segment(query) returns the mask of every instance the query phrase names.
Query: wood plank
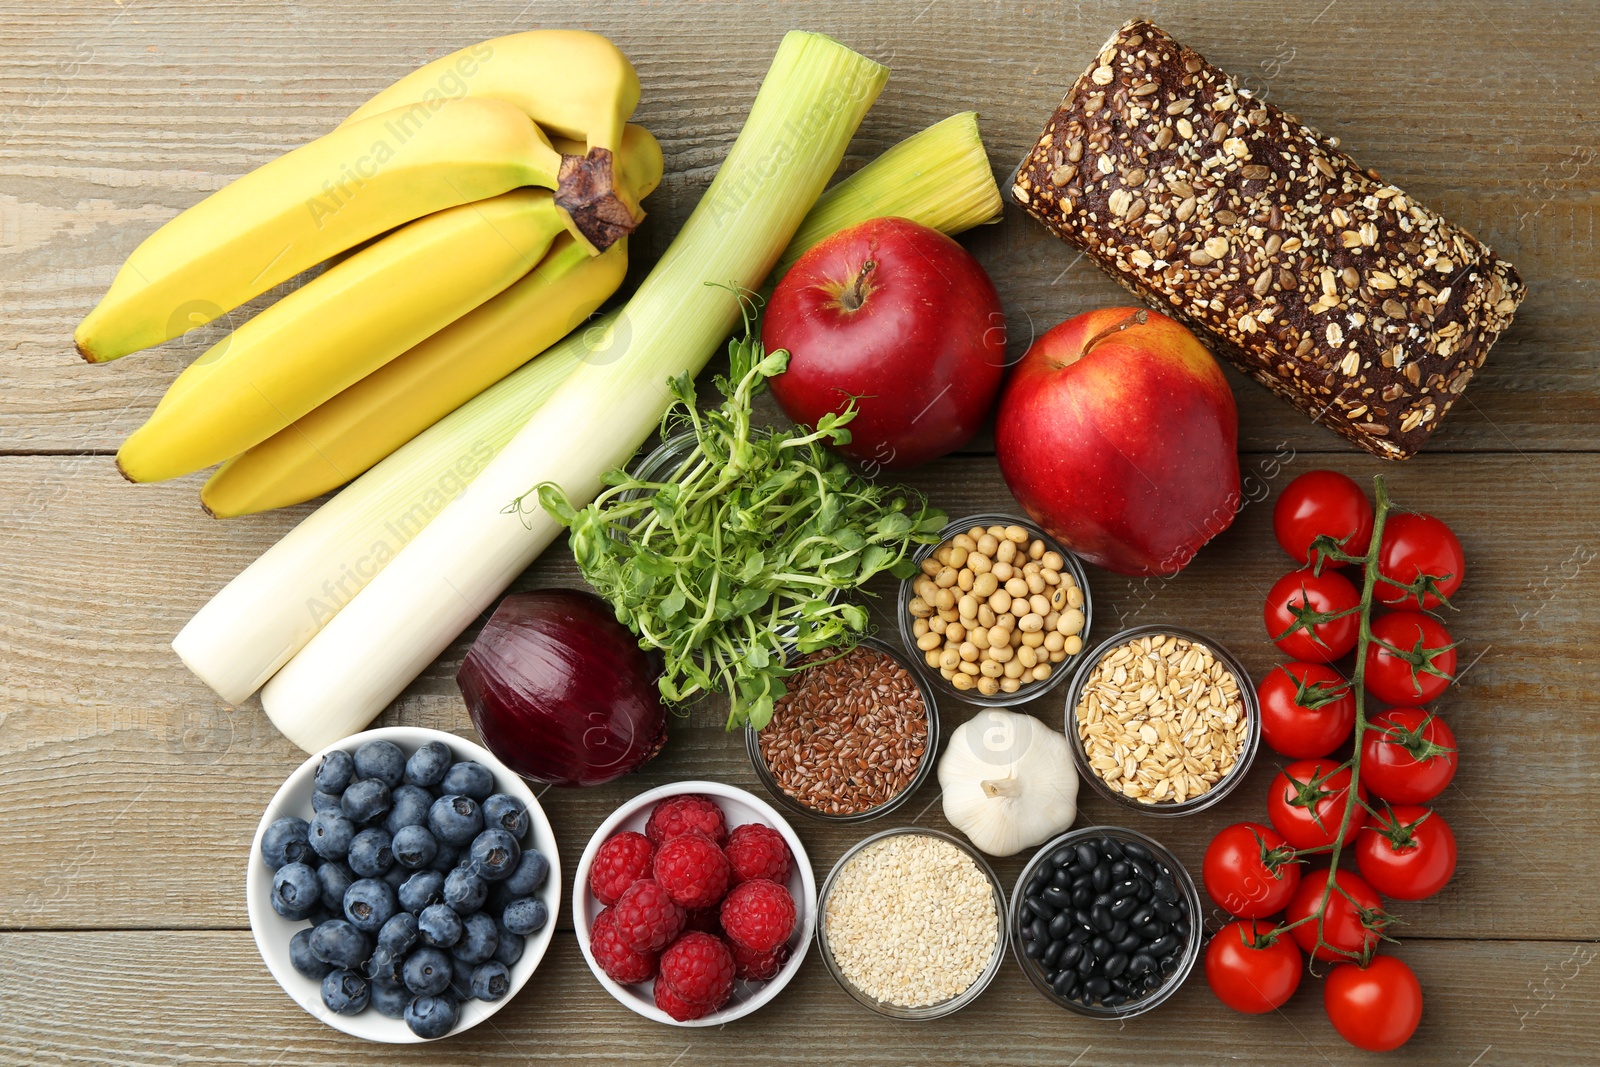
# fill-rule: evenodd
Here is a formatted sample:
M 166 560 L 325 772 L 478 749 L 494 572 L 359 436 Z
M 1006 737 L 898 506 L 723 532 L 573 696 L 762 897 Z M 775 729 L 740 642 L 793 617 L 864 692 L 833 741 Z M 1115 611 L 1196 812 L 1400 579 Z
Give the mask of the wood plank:
M 291 524 L 292 514 L 218 523 L 193 508 L 194 483 L 135 488 L 119 481 L 105 458 L 33 457 L 0 460 L 0 582 L 0 644 L 6 668 L 1 704 L 0 855 L 28 857 L 0 880 L 0 927 L 235 927 L 245 922 L 239 878 L 259 812 L 302 755 L 274 731 L 254 703 L 228 709 L 181 667 L 166 643 L 216 588 Z M 1595 806 L 1552 799 L 1587 795 L 1596 782 L 1600 735 L 1575 714 L 1597 702 L 1587 607 L 1600 591 L 1594 565 L 1600 497 L 1600 456 L 1487 456 L 1421 457 L 1397 468 L 1367 457 L 1340 457 L 1336 467 L 1361 478 L 1385 472 L 1396 500 L 1450 520 L 1466 545 L 1470 570 L 1451 626 L 1475 664 L 1440 706 L 1459 734 L 1464 761 L 1442 807 L 1459 836 L 1464 862 L 1455 883 L 1433 901 L 1396 908 L 1416 936 L 1600 937 L 1600 900 L 1579 891 L 1595 861 L 1600 819 Z M 1270 536 L 1270 507 L 1252 502 L 1230 530 L 1172 582 L 1137 582 L 1096 571 L 1091 578 L 1097 636 L 1127 623 L 1164 620 L 1199 628 L 1237 652 L 1257 678 L 1279 659 L 1261 633 L 1259 598 L 1286 565 Z M 595 790 L 550 790 L 543 795 L 569 866 L 600 821 L 624 798 L 659 784 L 703 776 L 758 789 L 738 738 L 724 734 L 721 702 L 707 700 L 675 723 L 667 752 L 638 775 Z M 1225 823 L 1264 815 L 1261 798 L 1278 759 L 1265 752 L 1238 795 L 1214 812 L 1172 822 L 1127 815 L 1085 795 L 1084 819 L 1132 821 L 1171 844 L 1186 863 L 1197 864 L 1211 835 Z M 468 642 L 464 636 L 379 720 L 472 732 L 452 678 Z M 941 460 L 912 479 L 954 515 L 1010 505 L 991 459 Z M 1324 460 L 1298 456 L 1273 468 L 1265 457 L 1249 457 L 1245 491 L 1258 497 Z M 798 825 L 819 873 L 867 831 Z M 522 578 L 521 588 L 579 582 L 564 545 L 556 547 Z M 932 782 L 894 820 L 944 825 Z M 1060 696 L 1038 700 L 1029 710 L 1059 728 Z M 943 712 L 949 728 L 971 709 L 951 703 Z M 1009 885 L 1022 864 L 1014 858 L 998 865 Z
M 1406 946 L 1400 954 L 1418 973 L 1426 996 L 1422 1024 L 1409 1045 L 1393 1056 L 1364 1053 L 1344 1043 L 1325 1018 L 1318 981 L 1309 979 L 1280 1014 L 1246 1019 L 1219 1006 L 1196 973 L 1165 1006 L 1116 1026 L 1078 1018 L 1042 1000 L 1011 959 L 979 1000 L 957 1015 L 927 1024 L 895 1023 L 872 1014 L 836 986 L 813 951 L 792 984 L 758 1014 L 722 1028 L 675 1030 L 645 1020 L 612 1001 L 590 974 L 571 935 L 559 935 L 527 988 L 487 1023 L 443 1043 L 415 1046 L 368 1046 L 314 1020 L 278 989 L 245 932 L 142 933 L 0 934 L 0 992 L 7 1006 L 7 1025 L 0 1028 L 0 1061 L 70 1064 L 350 1064 L 609 1064 L 838 1063 L 872 1067 L 919 1062 L 1114 1065 L 1221 1062 L 1278 1067 L 1290 1061 L 1348 1065 L 1396 1062 L 1463 1065 L 1590 1064 L 1600 1032 L 1594 944 L 1539 941 L 1424 941 Z
M 637 117 L 661 138 L 669 170 L 635 250 L 639 270 L 661 253 L 731 143 L 777 38 L 798 19 L 787 5 L 545 2 L 534 9 L 514 0 L 457 7 L 442 24 L 435 5 L 409 1 L 372 20 L 313 5 L 286 14 L 264 3 L 67 10 L 43 0 L 8 0 L 0 16 L 25 59 L 0 72 L 8 122 L 0 153 L 0 317 L 10 358 L 0 368 L 0 452 L 109 451 L 147 415 L 172 375 L 220 335 L 222 325 L 108 367 L 83 366 L 71 351 L 70 329 L 99 296 L 124 256 L 158 224 L 229 179 L 330 128 L 345 112 L 400 73 L 459 44 L 533 25 L 588 25 L 613 35 L 638 65 L 646 92 Z M 1577 18 L 1552 35 L 1528 0 L 1475 4 L 1468 11 L 1434 0 L 1397 21 L 1385 0 L 1344 0 L 1318 19 L 1306 11 L 1176 3 L 1162 23 L 1256 88 L 1342 138 L 1355 155 L 1470 227 L 1520 266 L 1532 289 L 1517 323 L 1431 446 L 1434 450 L 1591 449 L 1600 388 L 1591 339 L 1600 321 L 1594 226 L 1600 184 L 1586 107 L 1596 94 L 1600 24 Z M 996 173 L 1008 174 L 1064 88 L 1126 12 L 1078 8 L 1041 21 L 1004 6 L 929 5 L 910 17 L 902 4 L 816 4 L 800 19 L 890 63 L 896 73 L 845 162 L 851 170 L 902 136 L 959 108 L 978 108 Z M 1030 336 L 1075 312 L 1128 297 L 1014 210 L 1003 225 L 969 238 L 1004 298 L 1016 353 Z M 1246 448 L 1345 451 L 1341 442 L 1238 377 Z M 1442 19 L 1460 30 L 1443 47 L 1432 31 Z M 1416 56 L 1438 56 L 1427 78 L 1415 77 Z M 1343 32 L 1355 26 L 1383 27 L 1381 33 Z

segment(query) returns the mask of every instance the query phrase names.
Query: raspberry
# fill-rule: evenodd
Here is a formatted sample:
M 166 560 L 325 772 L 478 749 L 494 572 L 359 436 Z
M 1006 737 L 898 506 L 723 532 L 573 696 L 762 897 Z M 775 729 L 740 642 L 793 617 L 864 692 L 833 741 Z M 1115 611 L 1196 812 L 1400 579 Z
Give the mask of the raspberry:
M 712 906 L 688 911 L 685 926 L 685 931 L 698 931 L 720 937 L 723 935 L 720 918 L 720 906 Z
M 650 840 L 658 845 L 671 838 L 693 830 L 699 830 L 720 846 L 727 838 L 726 821 L 720 808 L 711 798 L 698 794 L 681 794 L 658 802 L 652 811 L 647 822 L 645 833 Z
M 700 1018 L 715 1010 L 710 1004 L 698 1004 L 686 1001 L 673 992 L 666 983 L 658 980 L 654 985 L 654 998 L 656 1006 L 667 1013 L 673 1019 L 679 1021 L 688 1021 Z
M 759 981 L 766 981 L 775 978 L 790 955 L 789 946 L 785 943 L 766 953 L 756 953 L 744 948 L 738 944 L 729 942 L 735 965 L 735 976 L 740 979 Z
M 729 894 L 722 904 L 721 917 L 726 936 L 733 942 L 755 953 L 770 952 L 786 941 L 793 931 L 796 920 L 796 907 L 786 888 L 768 879 L 755 879 L 738 884 Z
M 618 899 L 612 910 L 619 939 L 624 946 L 635 952 L 658 952 L 670 944 L 682 930 L 686 917 L 683 909 L 671 901 L 662 887 L 652 879 L 645 878 L 634 882 Z
M 724 850 L 730 862 L 735 883 L 764 877 L 784 886 L 788 882 L 792 867 L 792 855 L 781 833 L 772 827 L 756 823 L 746 823 L 733 829 Z
M 698 830 L 691 830 L 664 841 L 657 850 L 653 862 L 654 877 L 674 902 L 687 909 L 705 908 L 719 903 L 727 892 L 732 877 L 728 859 L 712 839 Z
M 661 955 L 657 987 L 665 986 L 677 997 L 691 1004 L 708 1006 L 709 1011 L 725 1005 L 732 994 L 735 974 L 735 962 L 729 947 L 720 939 L 708 934 L 691 931 L 678 939 Z
M 622 945 L 612 909 L 606 908 L 598 914 L 592 925 L 590 947 L 593 957 L 607 975 L 615 981 L 625 984 L 644 982 L 655 976 L 658 966 L 658 954 L 636 952 Z
M 644 835 L 631 831 L 625 831 L 613 835 L 602 844 L 595 856 L 589 875 L 589 889 L 602 905 L 611 906 L 633 882 L 649 876 L 655 847 Z

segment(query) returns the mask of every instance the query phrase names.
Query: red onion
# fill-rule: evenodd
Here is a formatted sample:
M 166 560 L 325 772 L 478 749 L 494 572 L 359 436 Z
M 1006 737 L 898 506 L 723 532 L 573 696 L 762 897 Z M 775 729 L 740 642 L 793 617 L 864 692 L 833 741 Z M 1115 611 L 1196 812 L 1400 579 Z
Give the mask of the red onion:
M 660 669 L 600 597 L 574 590 L 552 589 L 507 596 L 469 649 L 456 679 L 484 745 L 517 774 L 548 784 L 585 786 L 601 784 L 637 769 L 660 751 L 666 740 L 666 715 L 656 683 Z

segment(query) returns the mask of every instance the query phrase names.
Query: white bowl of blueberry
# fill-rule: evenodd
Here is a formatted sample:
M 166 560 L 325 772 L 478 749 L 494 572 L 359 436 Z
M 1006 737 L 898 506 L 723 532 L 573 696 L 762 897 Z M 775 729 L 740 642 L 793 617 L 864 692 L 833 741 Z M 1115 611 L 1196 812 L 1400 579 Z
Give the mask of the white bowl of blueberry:
M 264 814 L 253 841 L 247 881 L 247 906 L 254 937 L 270 972 L 296 1002 L 326 1024 L 363 1039 L 398 1044 L 433 1040 L 469 1029 L 494 1014 L 524 986 L 549 946 L 559 905 L 561 876 L 552 828 L 528 786 L 483 748 L 454 735 L 424 728 L 391 727 L 354 735 L 309 758 L 286 780 Z

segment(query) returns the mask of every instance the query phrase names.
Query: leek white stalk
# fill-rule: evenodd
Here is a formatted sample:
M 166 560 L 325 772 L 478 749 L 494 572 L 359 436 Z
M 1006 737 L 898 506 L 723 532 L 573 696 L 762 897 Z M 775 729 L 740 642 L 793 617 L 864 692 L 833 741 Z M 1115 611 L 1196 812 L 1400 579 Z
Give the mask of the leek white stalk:
M 242 703 L 308 642 L 507 443 L 591 349 L 614 341 L 615 312 L 564 340 L 435 424 L 334 496 L 224 587 L 182 630 L 172 645 L 189 668 L 229 703 Z M 955 115 L 909 137 L 824 194 L 808 214 L 781 257 L 777 273 L 815 243 L 837 231 L 875 217 L 897 214 L 953 235 L 990 220 L 999 211 L 1000 197 L 980 139 L 973 113 Z M 608 363 L 613 353 L 600 350 L 593 360 Z
M 507 506 L 537 484 L 553 481 L 580 507 L 597 493 L 603 472 L 626 461 L 653 431 L 671 400 L 666 380 L 681 373 L 696 374 L 740 319 L 738 288 L 755 288 L 770 272 L 837 166 L 863 115 L 887 79 L 888 70 L 822 35 L 793 31 L 784 38 L 731 153 L 683 229 L 619 316 L 616 360 L 583 362 L 492 462 L 264 687 L 262 704 L 278 729 L 302 748 L 313 750 L 362 728 L 405 688 L 563 529 L 536 507 L 521 511 Z

